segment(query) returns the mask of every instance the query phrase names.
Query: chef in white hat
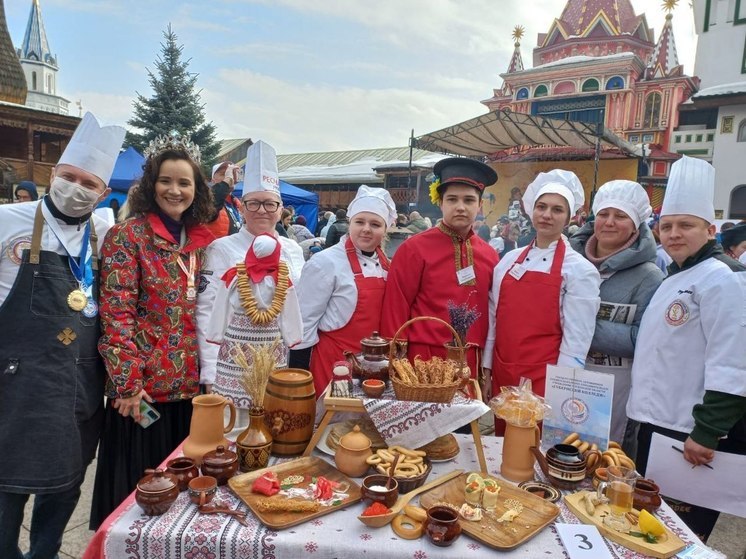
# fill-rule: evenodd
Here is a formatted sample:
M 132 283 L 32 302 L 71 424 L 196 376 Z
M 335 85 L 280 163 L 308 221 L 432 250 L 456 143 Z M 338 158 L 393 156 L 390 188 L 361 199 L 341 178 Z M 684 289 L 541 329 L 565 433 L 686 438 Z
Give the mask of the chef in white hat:
M 109 194 L 108 184 L 125 135 L 124 127 L 101 125 L 91 113 L 86 113 L 52 172 L 50 193 L 39 201 L 0 206 L 0 388 L 5 404 L 0 407 L 0 510 L 5 537 L 0 538 L 0 557 L 18 557 L 17 539 L 28 495 L 35 494 L 30 557 L 53 557 L 57 553 L 67 523 L 76 506 L 85 469 L 95 455 L 103 415 L 104 369 L 97 347 L 100 331 L 98 311 L 98 290 L 99 250 L 110 225 L 92 213 L 96 205 Z
M 348 208 L 349 230 L 337 244 L 317 254 L 305 264 L 298 291 L 303 322 L 303 340 L 298 349 L 312 349 L 309 368 L 313 374 L 317 398 L 321 396 L 331 380 L 334 363 L 344 358 L 344 351 L 358 353 L 361 348 L 361 340 L 380 330 L 381 310 L 389 262 L 381 247 L 387 230 L 396 220 L 396 207 L 388 191 L 383 188 L 361 185 Z M 293 366 L 308 360 L 308 351 L 292 355 Z
M 595 319 L 599 306 L 599 272 L 585 259 L 571 248 L 561 233 L 584 202 L 583 187 L 575 174 L 563 169 L 539 174 L 527 188 L 523 197 L 524 206 L 529 213 L 537 236 L 528 247 L 516 249 L 506 254 L 494 270 L 489 313 L 490 325 L 484 359 L 485 368 L 492 369 L 492 393 L 498 393 L 501 386 L 518 385 L 521 377 L 533 379 L 533 391 L 543 396 L 547 364 L 583 368 L 595 327 Z
M 598 269 L 602 280 L 600 290 L 601 306 L 610 311 L 599 313 L 585 369 L 614 374 L 614 384 L 610 436 L 613 441 L 623 442 L 627 423 L 626 408 L 631 382 L 632 359 L 642 316 L 653 294 L 664 278 L 664 274 L 656 264 L 656 242 L 646 222 L 652 211 L 647 193 L 639 183 L 627 180 L 612 180 L 599 187 L 593 202 L 594 220 L 588 222 L 570 238 L 570 245 Z M 634 440 L 625 449 L 631 452 L 635 447 Z
M 200 362 L 200 382 L 211 392 L 219 369 L 237 368 L 226 353 L 230 348 L 231 341 L 242 337 L 257 342 L 261 340 L 270 344 L 279 336 L 285 341 L 278 357 L 278 367 L 286 364 L 288 347 L 297 342 L 293 328 L 300 330 L 300 324 L 292 324 L 294 290 L 278 292 L 277 286 L 285 283 L 297 285 L 304 262 L 302 249 L 294 240 L 277 236 L 275 226 L 281 216 L 282 208 L 276 154 L 273 147 L 262 141 L 257 141 L 248 148 L 244 176 L 244 187 L 241 202 L 241 212 L 245 225 L 237 233 L 217 239 L 208 246 L 198 290 L 197 309 L 197 326 Z M 254 276 L 255 282 L 250 292 L 238 289 L 238 282 L 251 272 L 252 264 L 263 269 L 253 245 L 262 236 L 257 247 L 259 253 L 268 248 L 269 236 L 276 241 L 269 256 L 277 258 L 277 266 L 270 275 Z M 259 319 L 260 311 L 271 308 L 271 320 Z M 220 390 L 230 396 L 227 389 L 228 377 L 224 375 Z M 240 399 L 236 402 L 239 407 L 248 407 L 248 402 Z M 245 352 L 249 361 L 251 353 Z M 236 396 L 241 386 L 236 386 Z
M 737 273 L 744 268 L 723 253 L 722 247 L 715 241 L 714 206 L 715 169 L 705 161 L 684 156 L 672 166 L 661 211 L 660 226 L 661 243 L 673 260 L 667 277 L 649 303 L 638 332 L 632 375 L 632 387 L 627 407 L 628 417 L 641 423 L 638 438 L 637 470 L 644 474 L 648 464 L 652 434 L 658 432 L 682 441 L 683 454 L 672 452 L 661 460 L 685 460 L 696 466 L 711 463 L 717 472 L 714 449 L 746 455 L 746 432 L 743 421 L 746 403 L 746 306 L 745 273 Z M 691 513 L 679 508 L 682 518 L 700 537 L 707 538 L 719 513 L 692 506 Z

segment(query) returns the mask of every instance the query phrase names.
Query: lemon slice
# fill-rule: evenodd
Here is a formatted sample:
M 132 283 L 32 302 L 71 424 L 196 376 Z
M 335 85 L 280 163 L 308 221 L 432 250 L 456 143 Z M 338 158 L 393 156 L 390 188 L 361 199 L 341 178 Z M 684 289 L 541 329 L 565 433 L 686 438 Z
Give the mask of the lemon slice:
M 662 536 L 666 530 L 663 524 L 653 515 L 644 509 L 640 512 L 638 524 L 641 532 L 658 537 Z
M 484 485 L 484 480 L 480 474 L 476 473 L 472 473 L 470 474 L 469 474 L 466 480 L 467 485 L 475 481 L 477 481 L 481 487 L 482 486 Z

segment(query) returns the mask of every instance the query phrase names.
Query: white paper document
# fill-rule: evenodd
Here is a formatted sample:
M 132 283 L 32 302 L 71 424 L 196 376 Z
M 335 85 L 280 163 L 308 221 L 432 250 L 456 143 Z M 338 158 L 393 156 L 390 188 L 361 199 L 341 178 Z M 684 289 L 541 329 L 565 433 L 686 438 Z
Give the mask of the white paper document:
M 556 523 L 555 527 L 571 559 L 612 559 L 612 556 L 605 542 L 596 526 L 585 524 L 566 524 Z
M 676 448 L 683 450 L 684 443 L 657 433 L 653 433 L 646 473 L 646 477 L 654 480 L 661 490 L 661 495 L 746 518 L 746 456 L 716 451 L 714 459 L 710 464 L 712 469 L 702 466 L 693 467 Z

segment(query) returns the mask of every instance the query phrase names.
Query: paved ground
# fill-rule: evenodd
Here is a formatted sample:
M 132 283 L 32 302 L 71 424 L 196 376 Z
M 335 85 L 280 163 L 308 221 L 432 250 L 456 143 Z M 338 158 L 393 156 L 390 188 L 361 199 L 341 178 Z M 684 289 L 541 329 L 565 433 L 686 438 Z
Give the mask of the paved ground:
M 88 522 L 93 482 L 95 475 L 95 461 L 89 468 L 82 489 L 82 496 L 77 508 L 71 519 L 64 537 L 60 557 L 66 559 L 72 558 L 77 559 L 81 558 L 84 551 L 94 532 L 88 530 Z M 746 542 L 744 538 L 746 531 L 746 519 L 722 514 L 709 541 L 709 546 L 722 552 L 730 559 L 746 559 Z M 21 535 L 21 549 L 27 552 L 31 510 L 31 500 L 26 510 L 26 519 Z M 491 420 L 480 423 L 483 432 L 490 432 L 492 427 Z

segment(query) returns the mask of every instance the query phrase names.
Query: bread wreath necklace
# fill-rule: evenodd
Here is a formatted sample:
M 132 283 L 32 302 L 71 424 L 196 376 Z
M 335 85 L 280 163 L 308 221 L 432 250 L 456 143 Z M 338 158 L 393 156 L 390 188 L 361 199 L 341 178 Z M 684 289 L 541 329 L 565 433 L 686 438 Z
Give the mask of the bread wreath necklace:
M 258 310 L 258 305 L 253 293 L 246 271 L 246 267 L 244 263 L 238 263 L 236 266 L 237 280 L 237 288 L 241 304 L 247 316 L 253 323 L 261 325 L 267 325 L 277 317 L 283 309 L 289 284 L 289 271 L 286 263 L 282 261 L 279 262 L 277 283 L 274 294 L 269 308 L 262 310 Z

